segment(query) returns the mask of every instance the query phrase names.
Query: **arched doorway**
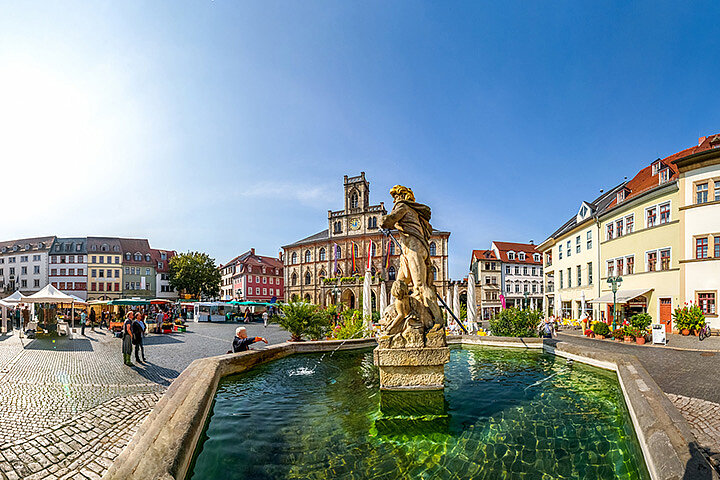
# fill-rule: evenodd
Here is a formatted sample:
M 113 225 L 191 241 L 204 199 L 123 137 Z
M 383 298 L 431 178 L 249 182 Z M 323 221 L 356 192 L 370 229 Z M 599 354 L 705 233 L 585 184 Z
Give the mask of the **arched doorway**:
M 311 303 L 311 298 L 310 294 L 305 294 L 304 299 L 305 302 L 307 303 Z
M 356 308 L 355 303 L 355 296 L 351 289 L 347 289 L 342 293 L 341 298 L 341 302 L 343 303 L 351 309 L 355 309 Z

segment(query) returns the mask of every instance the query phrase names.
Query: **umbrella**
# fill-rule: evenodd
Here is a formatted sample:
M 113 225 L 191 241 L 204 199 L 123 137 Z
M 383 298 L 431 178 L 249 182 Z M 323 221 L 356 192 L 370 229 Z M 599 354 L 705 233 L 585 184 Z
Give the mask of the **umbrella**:
M 474 275 L 471 271 L 468 276 L 467 308 L 467 324 L 468 330 L 472 332 L 477 330 L 477 326 L 476 322 L 477 316 L 476 293 L 476 288 Z
M 371 277 L 371 272 L 368 270 L 365 275 L 363 287 L 363 316 L 365 320 L 366 325 L 367 329 L 372 327 L 372 320 L 371 297 L 371 291 L 370 287 Z
M 460 309 L 459 292 L 458 285 L 459 284 L 455 283 L 453 291 L 453 306 L 452 306 L 455 317 L 459 320 L 460 320 Z
M 381 281 L 380 290 L 379 311 L 382 313 L 386 309 L 387 305 L 387 298 L 386 285 L 384 281 Z

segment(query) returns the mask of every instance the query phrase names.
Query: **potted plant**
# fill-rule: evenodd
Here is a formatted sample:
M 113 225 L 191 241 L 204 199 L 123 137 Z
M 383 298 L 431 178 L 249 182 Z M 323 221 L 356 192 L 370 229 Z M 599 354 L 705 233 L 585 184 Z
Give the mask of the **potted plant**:
M 634 341 L 633 329 L 629 326 L 624 326 L 626 327 L 623 327 L 624 336 L 623 338 L 625 343 L 630 343 Z
M 584 335 L 591 338 L 594 338 L 594 331 L 593 333 L 592 329 L 589 328 L 585 330 Z
M 167 322 L 163 322 L 161 326 L 162 328 L 162 333 L 168 334 L 172 332 L 173 325 L 171 323 Z
M 696 328 L 701 318 L 704 324 L 704 316 L 700 308 L 696 305 L 686 303 L 683 307 L 676 308 L 673 314 L 675 325 L 682 335 L 688 336 L 692 329 Z
M 624 330 L 623 328 L 618 328 L 614 330 L 613 330 L 611 334 L 614 340 L 622 342 L 625 335 Z
M 645 344 L 646 340 L 645 336 L 646 334 L 646 330 L 644 330 L 632 327 L 632 335 L 635 339 L 635 342 L 640 345 L 641 345 Z
M 186 332 L 186 326 L 182 319 L 178 318 L 174 323 L 175 323 L 175 331 L 180 332 Z
M 592 328 L 595 334 L 595 338 L 604 339 L 610 334 L 610 330 L 608 326 L 605 322 L 601 322 L 593 322 Z

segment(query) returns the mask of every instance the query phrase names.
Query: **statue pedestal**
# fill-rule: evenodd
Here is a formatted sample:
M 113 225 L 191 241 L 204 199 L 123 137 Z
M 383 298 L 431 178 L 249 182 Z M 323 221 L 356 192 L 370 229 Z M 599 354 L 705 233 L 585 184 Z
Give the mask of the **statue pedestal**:
M 450 356 L 449 349 L 445 347 L 425 348 L 375 348 L 374 353 L 374 364 L 379 367 L 380 375 L 380 389 L 385 390 L 444 390 L 444 365 L 449 362 Z

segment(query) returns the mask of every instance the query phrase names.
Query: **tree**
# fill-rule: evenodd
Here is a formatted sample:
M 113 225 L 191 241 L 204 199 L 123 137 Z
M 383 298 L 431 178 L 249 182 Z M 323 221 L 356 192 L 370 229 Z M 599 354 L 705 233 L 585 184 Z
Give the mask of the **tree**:
M 205 253 L 197 252 L 188 252 L 177 255 L 169 260 L 170 286 L 179 291 L 183 291 L 191 295 L 196 298 L 207 297 L 215 297 L 219 296 L 220 290 L 221 274 L 215 263 L 215 260 Z

